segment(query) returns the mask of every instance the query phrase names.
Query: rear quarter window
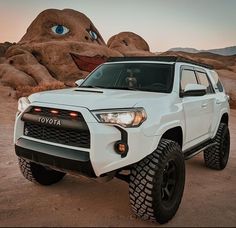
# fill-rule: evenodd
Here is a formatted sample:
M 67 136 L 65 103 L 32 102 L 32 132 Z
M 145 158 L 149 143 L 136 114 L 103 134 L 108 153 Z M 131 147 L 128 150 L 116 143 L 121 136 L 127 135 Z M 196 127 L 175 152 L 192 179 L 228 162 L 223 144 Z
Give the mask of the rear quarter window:
M 220 92 L 224 92 L 224 88 L 222 84 L 219 79 L 218 73 L 215 71 L 211 71 L 211 75 L 213 79 L 215 84 L 214 87 L 216 87 L 219 91 Z

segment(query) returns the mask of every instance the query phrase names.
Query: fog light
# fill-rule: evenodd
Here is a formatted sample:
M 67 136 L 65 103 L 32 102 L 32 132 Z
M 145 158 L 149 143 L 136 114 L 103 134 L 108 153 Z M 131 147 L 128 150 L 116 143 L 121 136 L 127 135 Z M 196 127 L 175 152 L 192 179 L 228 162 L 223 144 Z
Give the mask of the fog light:
M 117 141 L 119 142 L 116 142 L 114 148 L 115 146 L 115 151 L 123 157 L 125 157 L 127 155 L 128 149 L 128 145 L 125 143 L 121 141 Z

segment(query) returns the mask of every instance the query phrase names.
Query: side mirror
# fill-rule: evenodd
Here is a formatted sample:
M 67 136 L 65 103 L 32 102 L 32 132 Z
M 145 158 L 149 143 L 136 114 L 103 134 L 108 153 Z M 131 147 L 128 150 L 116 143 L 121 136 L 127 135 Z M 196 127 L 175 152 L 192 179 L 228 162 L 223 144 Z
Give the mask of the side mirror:
M 230 95 L 226 95 L 227 100 L 230 101 L 231 97 L 230 99 Z
M 78 80 L 74 83 L 78 86 L 79 86 L 83 83 L 84 79 L 80 79 Z
M 182 97 L 191 96 L 201 96 L 206 95 L 206 88 L 207 90 L 206 86 L 198 84 L 187 84 L 184 91 L 182 95 L 184 96 Z

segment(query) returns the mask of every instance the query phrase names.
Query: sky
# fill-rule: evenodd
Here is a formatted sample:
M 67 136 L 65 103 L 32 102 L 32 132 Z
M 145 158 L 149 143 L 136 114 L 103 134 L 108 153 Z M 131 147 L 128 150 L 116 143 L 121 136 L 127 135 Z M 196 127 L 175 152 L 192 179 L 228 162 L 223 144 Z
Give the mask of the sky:
M 0 43 L 5 41 L 14 42 L 18 42 L 25 33 L 27 28 L 36 16 L 42 11 L 49 8 L 54 8 L 58 9 L 71 8 L 87 15 L 99 30 L 106 42 L 112 36 L 120 32 L 127 31 L 135 32 L 144 38 L 149 44 L 151 51 L 156 52 L 162 52 L 174 47 L 188 47 L 200 49 L 209 49 L 218 48 L 236 45 L 236 0 L 0 0 Z

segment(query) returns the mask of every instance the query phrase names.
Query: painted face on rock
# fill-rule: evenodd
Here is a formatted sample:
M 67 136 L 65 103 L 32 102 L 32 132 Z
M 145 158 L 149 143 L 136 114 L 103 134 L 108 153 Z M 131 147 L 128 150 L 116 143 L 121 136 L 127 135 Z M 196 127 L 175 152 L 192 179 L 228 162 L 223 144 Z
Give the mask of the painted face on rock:
M 82 13 L 69 9 L 60 10 L 54 9 L 50 9 L 42 12 L 37 17 L 31 24 L 27 30 L 27 32 L 20 41 L 19 43 L 36 42 L 59 41 L 61 40 L 66 41 L 75 41 L 91 43 L 95 43 L 101 45 L 106 45 L 102 37 L 94 25 L 88 17 Z
M 28 28 L 26 33 L 18 43 L 7 50 L 5 55 L 6 59 L 6 64 L 0 66 L 0 81 L 15 88 L 20 85 L 24 86 L 27 85 L 33 86 L 43 83 L 59 81 L 68 83 L 72 83 L 78 79 L 82 78 L 88 74 L 86 70 L 78 68 L 77 61 L 74 61 L 77 55 L 81 55 L 90 57 L 97 56 L 105 57 L 118 56 L 122 56 L 119 52 L 108 48 L 99 32 L 89 18 L 85 15 L 77 11 L 69 9 L 62 10 L 52 9 L 44 11 L 38 15 Z M 94 61 L 96 66 L 97 61 L 97 57 Z

